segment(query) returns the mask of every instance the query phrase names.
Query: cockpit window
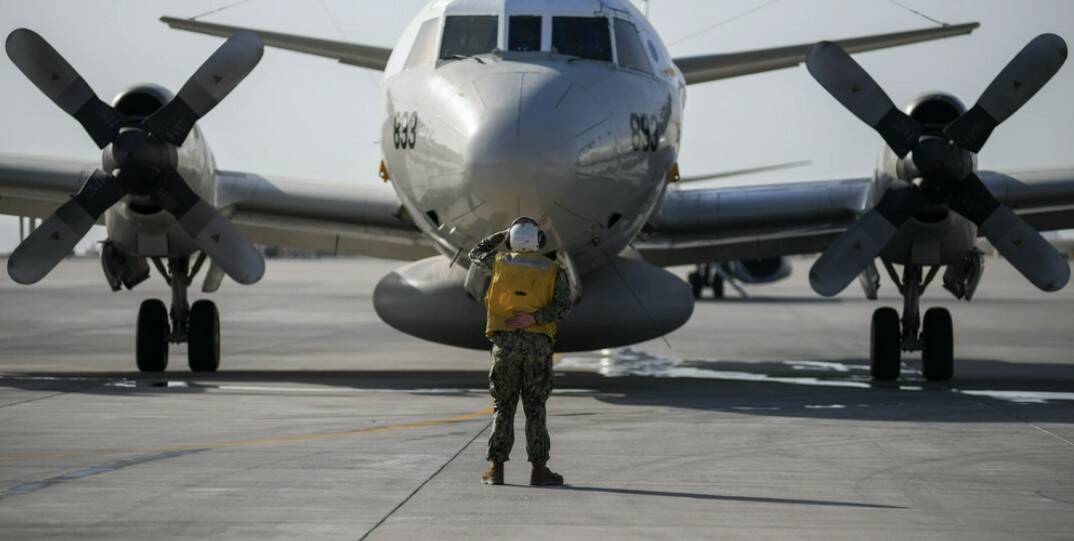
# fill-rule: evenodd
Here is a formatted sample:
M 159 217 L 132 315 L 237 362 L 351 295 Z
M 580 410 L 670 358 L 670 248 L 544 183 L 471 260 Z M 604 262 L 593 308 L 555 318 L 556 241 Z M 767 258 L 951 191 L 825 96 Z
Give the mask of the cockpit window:
M 435 57 L 436 43 L 436 36 L 439 25 L 439 19 L 431 19 L 422 24 L 407 60 L 405 67 L 408 68 L 431 63 Z
M 554 17 L 553 24 L 552 52 L 586 59 L 611 62 L 612 58 L 610 33 L 607 19 L 600 17 Z
M 498 27 L 498 18 L 494 16 L 447 16 L 445 22 L 440 59 L 451 59 L 462 58 L 491 53 L 497 49 Z
M 513 16 L 510 18 L 509 31 L 509 43 L 508 47 L 509 51 L 528 52 L 541 50 L 542 18 L 539 16 Z
M 614 19 L 615 28 L 616 46 L 619 65 L 625 68 L 636 70 L 651 74 L 652 72 L 648 59 L 637 30 L 634 24 L 628 21 L 620 19 Z

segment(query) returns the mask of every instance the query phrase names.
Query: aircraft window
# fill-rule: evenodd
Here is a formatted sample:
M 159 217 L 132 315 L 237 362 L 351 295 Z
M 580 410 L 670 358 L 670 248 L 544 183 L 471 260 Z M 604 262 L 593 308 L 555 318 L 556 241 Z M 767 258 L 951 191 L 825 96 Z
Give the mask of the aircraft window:
M 651 40 L 648 43 L 648 47 L 654 62 L 660 62 L 660 57 L 654 44 Z
M 446 16 L 440 59 L 455 59 L 490 53 L 497 49 L 498 25 L 498 18 L 494 16 Z
M 618 61 L 621 67 L 651 73 L 651 69 L 646 54 L 635 25 L 627 20 L 615 19 L 615 32 Z
M 406 63 L 405 68 L 428 64 L 432 62 L 435 57 L 436 43 L 436 36 L 439 25 L 439 19 L 432 19 L 423 23 L 418 33 Z
M 553 24 L 553 35 L 552 52 L 586 59 L 610 62 L 612 61 L 610 32 L 607 19 L 600 17 L 554 17 Z
M 524 52 L 541 50 L 542 18 L 539 16 L 514 16 L 510 18 L 509 40 L 508 50 L 513 51 Z

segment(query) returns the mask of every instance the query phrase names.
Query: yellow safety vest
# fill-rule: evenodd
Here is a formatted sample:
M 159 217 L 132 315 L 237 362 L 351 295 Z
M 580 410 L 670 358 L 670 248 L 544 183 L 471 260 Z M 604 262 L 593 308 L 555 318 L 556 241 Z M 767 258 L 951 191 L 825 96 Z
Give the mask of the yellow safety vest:
M 540 333 L 555 339 L 556 326 L 554 322 L 533 326 L 523 329 L 512 329 L 505 322 L 517 312 L 533 313 L 547 307 L 552 301 L 558 268 L 555 262 L 537 253 L 498 253 L 495 258 L 491 281 L 485 297 L 485 302 L 487 309 L 487 320 L 486 335 L 491 337 L 494 332 L 522 330 L 526 332 Z

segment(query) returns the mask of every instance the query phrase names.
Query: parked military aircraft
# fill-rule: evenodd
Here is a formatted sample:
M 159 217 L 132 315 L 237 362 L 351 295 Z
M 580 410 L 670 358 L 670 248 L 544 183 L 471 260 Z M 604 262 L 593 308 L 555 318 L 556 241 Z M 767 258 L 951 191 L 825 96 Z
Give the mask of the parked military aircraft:
M 104 164 L 69 164 L 47 159 L 0 156 L 0 212 L 25 216 L 45 216 L 84 184 L 76 199 L 82 214 L 61 206 L 49 229 L 28 240 L 8 265 L 13 278 L 30 283 L 39 278 L 71 247 L 66 235 L 83 231 L 88 217 L 102 216 L 110 234 L 103 265 L 112 287 L 134 287 L 146 274 L 146 259 L 156 262 L 172 285 L 171 322 L 161 316 L 160 301 L 146 301 L 139 314 L 137 357 L 141 370 L 165 370 L 168 343 L 191 338 L 191 368 L 216 369 L 219 348 L 195 348 L 195 333 L 219 336 L 214 309 L 206 326 L 186 305 L 186 289 L 201 265 L 188 269 L 190 258 L 209 257 L 205 290 L 214 290 L 224 272 L 241 282 L 257 281 L 261 267 L 242 241 L 416 260 L 381 279 L 374 293 L 374 308 L 385 322 L 414 336 L 460 347 L 487 348 L 479 299 L 484 280 L 462 256 L 476 241 L 523 214 L 537 218 L 546 228 L 548 254 L 561 262 L 571 278 L 575 309 L 561 327 L 556 347 L 565 351 L 614 347 L 658 337 L 682 325 L 693 312 L 692 288 L 660 266 L 767 258 L 829 250 L 822 261 L 848 258 L 839 235 L 856 235 L 874 207 L 885 210 L 899 178 L 929 177 L 946 159 L 922 159 L 919 176 L 899 177 L 894 160 L 884 160 L 873 178 L 710 190 L 680 190 L 675 185 L 687 86 L 798 65 L 805 60 L 810 44 L 736 53 L 673 59 L 647 19 L 626 0 L 435 0 L 418 13 L 393 50 L 164 16 L 171 27 L 231 38 L 219 53 L 225 61 L 204 69 L 174 99 L 159 87 L 136 87 L 118 96 L 111 108 L 98 101 L 65 62 L 38 43 L 24 61 L 8 53 L 38 86 L 83 124 L 105 150 Z M 254 32 L 266 45 L 335 59 L 345 64 L 383 71 L 382 178 L 391 182 L 395 195 L 351 185 L 324 185 L 215 169 L 210 152 L 191 125 L 225 95 L 212 85 L 235 86 L 258 49 L 245 32 Z M 955 259 L 957 233 L 972 241 L 976 231 L 932 204 L 915 207 L 898 225 L 895 240 L 877 239 L 867 245 L 901 243 L 909 252 L 906 284 L 921 265 L 948 265 L 953 283 L 969 290 L 980 267 L 965 250 Z M 1039 229 L 1070 227 L 1074 219 L 1074 171 L 1016 175 L 977 172 L 983 186 Z M 926 153 L 905 126 L 934 124 L 949 100 L 933 94 L 915 103 L 908 116 L 889 112 L 881 120 L 896 118 L 897 140 L 882 121 L 880 129 L 896 152 Z M 966 34 L 978 27 L 971 23 L 841 40 L 841 48 L 854 53 Z M 890 320 L 874 326 L 874 376 L 892 378 Z M 821 281 L 842 282 L 840 265 L 819 265 Z M 241 234 L 210 213 L 187 221 L 190 209 L 217 208 Z M 203 199 L 181 197 L 183 178 Z M 1026 232 L 1008 216 L 997 228 Z M 926 356 L 935 365 L 951 358 L 935 351 Z M 955 194 L 948 183 L 928 180 L 917 192 L 935 184 Z M 1037 60 L 1021 61 L 1021 72 L 1034 72 Z M 934 368 L 925 374 L 940 380 L 951 371 Z M 95 127 L 104 118 L 109 127 L 102 138 Z M 199 224 L 209 219 L 208 242 Z M 217 238 L 233 249 L 216 249 Z

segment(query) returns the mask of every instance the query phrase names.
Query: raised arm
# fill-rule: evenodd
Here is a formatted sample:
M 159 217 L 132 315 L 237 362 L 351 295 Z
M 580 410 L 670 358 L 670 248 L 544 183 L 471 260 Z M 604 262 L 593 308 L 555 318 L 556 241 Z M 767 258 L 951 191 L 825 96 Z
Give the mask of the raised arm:
M 480 241 L 469 253 L 468 257 L 472 264 L 476 265 L 490 274 L 492 271 L 492 266 L 496 249 L 507 237 L 508 231 L 502 231 L 493 234 Z

